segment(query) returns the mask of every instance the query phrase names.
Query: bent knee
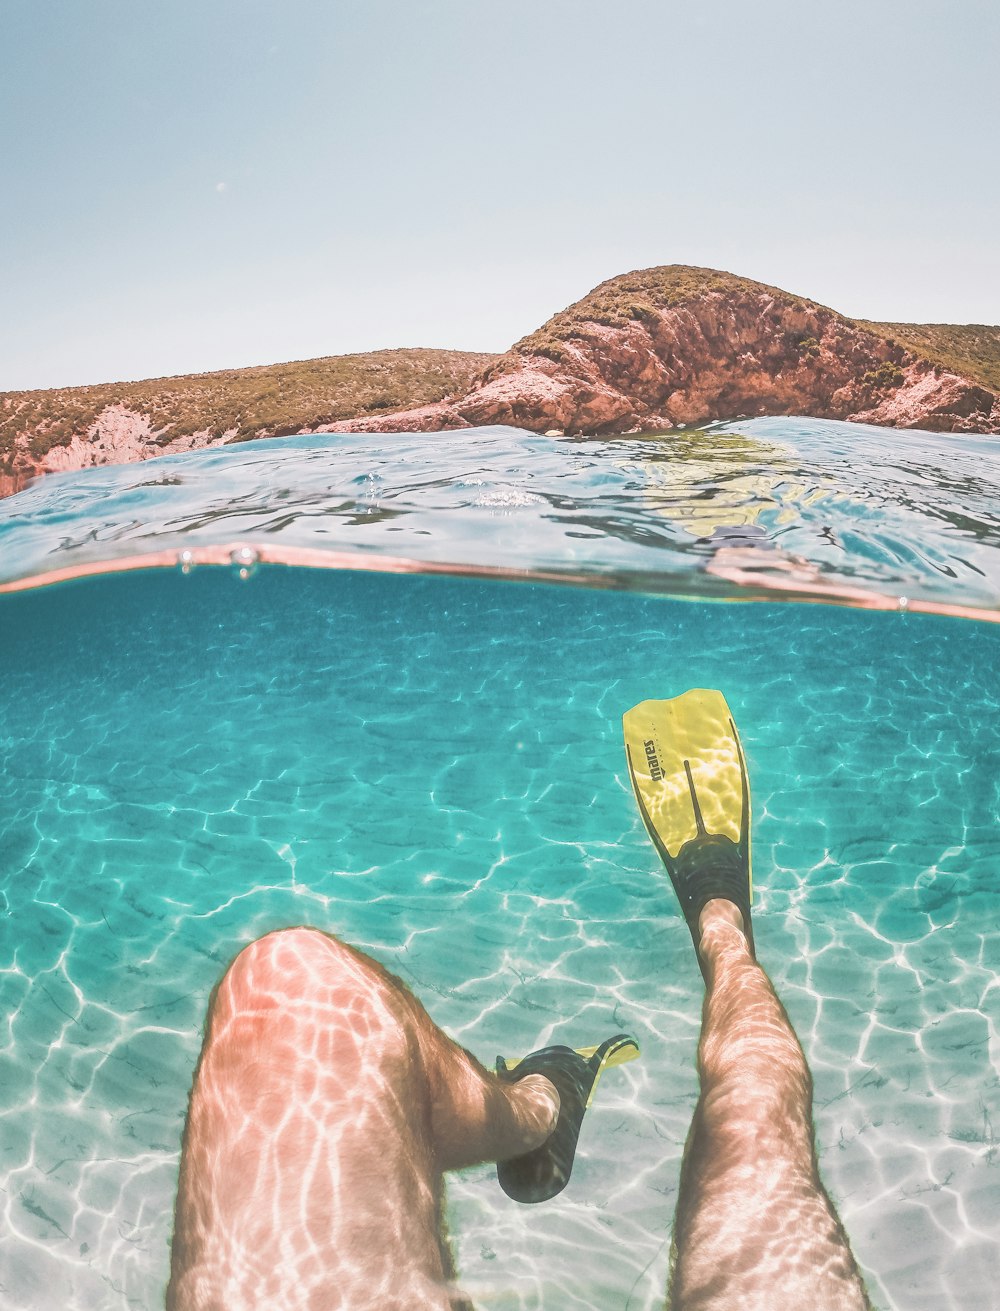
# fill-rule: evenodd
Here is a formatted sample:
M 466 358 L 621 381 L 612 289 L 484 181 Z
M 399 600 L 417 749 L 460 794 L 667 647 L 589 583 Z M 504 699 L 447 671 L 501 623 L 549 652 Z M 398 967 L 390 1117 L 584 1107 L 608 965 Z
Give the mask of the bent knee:
M 230 1014 L 248 1010 L 260 1011 L 278 1007 L 286 1009 L 302 1002 L 329 998 L 332 990 L 341 993 L 363 989 L 366 979 L 366 964 L 373 973 L 378 968 L 337 940 L 317 929 L 301 926 L 274 931 L 248 944 L 231 963 L 219 984 L 212 1005 L 212 1010 Z
M 273 931 L 255 940 L 242 949 L 230 966 L 229 971 L 285 974 L 298 971 L 328 970 L 339 958 L 352 954 L 345 944 L 316 928 L 305 926 L 296 926 Z
M 237 955 L 220 983 L 213 1007 L 213 1024 L 224 1024 L 239 1017 L 254 1015 L 257 1024 L 275 1022 L 278 1028 L 301 1026 L 314 1034 L 326 1031 L 368 1042 L 382 1060 L 394 1061 L 408 1056 L 412 1041 L 412 1000 L 402 985 L 374 961 L 320 930 L 304 926 L 274 931 L 249 944 Z

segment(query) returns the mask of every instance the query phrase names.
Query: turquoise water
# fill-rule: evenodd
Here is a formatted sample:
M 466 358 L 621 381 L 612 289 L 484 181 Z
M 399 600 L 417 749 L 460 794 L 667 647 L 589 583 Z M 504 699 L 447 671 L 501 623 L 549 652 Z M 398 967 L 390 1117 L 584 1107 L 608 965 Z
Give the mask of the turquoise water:
M 896 1311 L 990 1311 L 1000 1282 L 996 1221 L 1000 1181 L 1000 924 L 996 890 L 1000 864 L 1000 627 L 951 619 L 782 604 L 735 605 L 542 585 L 262 567 L 244 583 L 226 569 L 111 576 L 0 598 L 3 886 L 0 901 L 0 983 L 3 1005 L 0 1284 L 8 1307 L 150 1308 L 162 1303 L 181 1130 L 208 994 L 227 962 L 245 941 L 282 924 L 315 923 L 368 950 L 409 982 L 437 1021 L 485 1061 L 557 1039 L 583 1045 L 624 1027 L 641 1040 L 643 1059 L 608 1075 L 585 1125 L 575 1176 L 558 1204 L 521 1209 L 502 1195 L 489 1168 L 468 1171 L 449 1185 L 452 1228 L 463 1282 L 483 1308 L 652 1308 L 662 1301 L 682 1146 L 694 1104 L 701 981 L 686 928 L 636 813 L 624 766 L 619 716 L 636 701 L 701 685 L 723 688 L 743 733 L 754 793 L 757 951 L 788 1007 L 814 1071 L 820 1161 L 878 1305 Z

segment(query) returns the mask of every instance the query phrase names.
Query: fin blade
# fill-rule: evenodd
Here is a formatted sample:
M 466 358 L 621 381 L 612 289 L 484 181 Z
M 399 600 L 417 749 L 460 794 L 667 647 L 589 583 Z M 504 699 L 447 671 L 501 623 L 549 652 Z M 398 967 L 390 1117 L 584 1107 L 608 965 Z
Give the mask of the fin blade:
M 601 1071 L 619 1066 L 636 1059 L 640 1056 L 640 1049 L 634 1039 L 626 1038 L 619 1043 L 604 1056 L 601 1065 Z M 505 1058 L 498 1056 L 497 1060 L 507 1072 L 511 1072 L 519 1066 L 524 1058 Z M 596 1055 L 599 1049 L 597 1045 L 574 1048 L 577 1055 L 589 1061 Z
M 725 835 L 744 850 L 749 868 L 750 800 L 745 760 L 733 717 L 721 691 L 695 688 L 673 699 L 644 701 L 622 716 L 630 776 L 640 812 L 660 855 L 668 868 L 686 842 L 707 833 Z

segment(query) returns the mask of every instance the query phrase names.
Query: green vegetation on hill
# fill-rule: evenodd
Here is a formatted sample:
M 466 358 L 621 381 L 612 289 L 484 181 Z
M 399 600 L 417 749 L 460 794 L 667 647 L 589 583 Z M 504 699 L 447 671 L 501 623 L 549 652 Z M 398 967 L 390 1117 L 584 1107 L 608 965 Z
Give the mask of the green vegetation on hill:
M 399 349 L 139 382 L 0 394 L 0 464 L 12 457 L 18 437 L 28 435 L 30 453 L 37 459 L 53 446 L 69 444 L 74 435 L 83 436 L 106 406 L 119 405 L 149 416 L 156 444 L 167 445 L 171 440 L 207 429 L 217 436 L 228 432 L 232 442 L 264 435 L 283 435 L 348 418 L 428 404 L 466 390 L 473 377 L 496 357 L 479 353 L 428 349 Z
M 681 265 L 672 265 L 634 271 L 606 281 L 513 346 L 510 353 L 543 355 L 558 361 L 563 358 L 565 342 L 579 335 L 582 326 L 590 322 L 616 327 L 647 318 L 706 293 L 717 292 L 740 295 L 765 293 L 780 307 L 822 309 L 856 327 L 889 340 L 930 362 L 965 376 L 996 392 L 1000 392 L 1000 327 L 981 325 L 926 325 L 882 323 L 848 319 L 814 301 L 756 281 L 721 271 Z M 895 365 L 877 380 L 878 385 L 897 385 L 902 377 Z M 818 354 L 819 344 L 812 338 L 805 338 L 799 345 L 807 354 Z M 494 374 L 504 367 L 503 356 L 490 369 Z
M 977 382 L 994 392 L 1000 393 L 1000 326 L 884 323 L 856 320 L 857 326 L 895 341 L 914 354 Z
M 820 308 L 814 302 L 768 285 L 721 271 L 681 265 L 670 265 L 635 271 L 611 279 L 598 286 L 579 301 L 554 316 L 540 328 L 517 342 L 510 350 L 519 354 L 542 354 L 558 361 L 562 356 L 562 343 L 578 335 L 580 326 L 589 322 L 619 328 L 632 321 L 655 317 L 658 311 L 675 307 L 699 295 L 710 292 L 745 294 L 768 293 L 779 304 L 800 309 L 806 306 Z

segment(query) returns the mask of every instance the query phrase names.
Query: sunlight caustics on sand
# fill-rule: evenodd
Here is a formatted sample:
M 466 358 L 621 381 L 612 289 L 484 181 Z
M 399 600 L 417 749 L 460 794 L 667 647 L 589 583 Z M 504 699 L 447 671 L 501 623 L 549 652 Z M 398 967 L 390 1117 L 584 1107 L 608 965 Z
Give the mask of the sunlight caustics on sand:
M 998 865 L 1000 628 L 954 620 L 785 605 L 733 606 L 539 585 L 263 568 L 243 582 L 224 569 L 109 577 L 0 598 L 4 874 L 0 953 L 3 1006 L 3 1282 L 12 1307 L 150 1307 L 163 1297 L 181 1128 L 208 994 L 228 960 L 253 936 L 302 922 L 332 929 L 399 972 L 453 1036 L 487 1061 L 555 1039 L 582 1046 L 623 1027 L 637 1036 L 644 1056 L 609 1079 L 587 1120 L 573 1180 L 560 1204 L 526 1211 L 505 1199 L 487 1167 L 451 1182 L 451 1220 L 463 1281 L 482 1307 L 659 1306 L 681 1153 L 694 1101 L 701 980 L 688 933 L 633 804 L 620 736 L 622 709 L 693 686 L 722 687 L 739 723 L 754 789 L 755 937 L 813 1064 L 821 1164 L 880 1307 L 987 1311 L 996 1285 L 997 1019 L 1000 953 L 994 902 Z
M 701 983 L 688 932 L 632 799 L 620 729 L 625 709 L 697 687 L 722 689 L 739 729 L 753 790 L 754 926 L 757 951 L 785 1001 L 814 1071 L 820 1164 L 882 1311 L 993 1311 L 1000 1270 L 996 1231 L 1000 938 L 995 889 L 1000 870 L 1000 626 L 950 616 L 1000 617 L 1000 462 L 995 441 L 772 418 L 696 432 L 565 441 L 500 428 L 452 434 L 287 438 L 48 478 L 2 504 L 0 548 L 0 1001 L 7 1026 L 0 1044 L 0 1285 L 12 1308 L 144 1308 L 162 1303 L 182 1126 L 208 996 L 227 963 L 247 941 L 281 925 L 330 928 L 401 974 L 447 1030 L 488 1063 L 556 1040 L 581 1047 L 622 1029 L 636 1035 L 643 1055 L 601 1085 L 566 1194 L 529 1214 L 502 1195 L 490 1168 L 450 1181 L 450 1220 L 463 1284 L 484 1309 L 660 1306 L 683 1144 L 694 1105 Z

